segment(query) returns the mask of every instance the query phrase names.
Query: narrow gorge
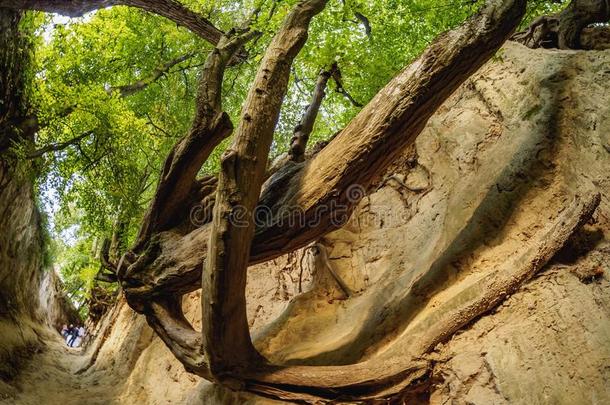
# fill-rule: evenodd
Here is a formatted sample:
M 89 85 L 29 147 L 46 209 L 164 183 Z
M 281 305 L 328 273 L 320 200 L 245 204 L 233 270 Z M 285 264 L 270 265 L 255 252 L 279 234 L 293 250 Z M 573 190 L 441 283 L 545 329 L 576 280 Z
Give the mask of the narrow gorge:
M 405 1 L 404 5 L 314 1 L 249 3 L 235 15 L 226 1 L 227 22 L 212 11 L 219 3 L 161 1 L 0 1 L 0 265 L 0 404 L 357 404 L 610 404 L 610 113 L 610 8 L 575 39 L 562 30 L 573 8 L 590 11 L 596 1 L 533 5 L 523 1 L 488 1 L 460 7 L 447 32 L 422 44 L 401 68 L 365 66 L 366 55 L 351 59 L 344 54 L 364 40 L 371 60 L 393 60 L 393 52 L 379 56 L 373 49 L 389 42 L 379 25 L 395 21 L 377 7 L 440 19 L 447 10 Z M 97 39 L 116 29 L 116 40 L 104 37 L 110 47 L 124 48 L 141 26 L 154 40 L 146 49 L 135 47 L 132 55 L 165 54 L 149 82 L 140 68 L 128 75 L 141 78 L 127 87 L 128 77 L 102 71 L 88 52 L 98 53 L 100 63 L 127 69 L 113 54 L 99 54 Z M 64 323 L 87 325 L 85 344 L 79 348 L 67 347 L 60 333 Z M 78 22 L 62 22 L 41 12 L 68 14 Z M 384 75 L 369 91 L 358 79 L 359 68 L 366 83 Z M 340 38 L 345 50 L 324 47 Z M 67 109 L 58 91 L 74 99 Z M 214 31 L 212 23 L 238 28 Z M 399 38 L 391 47 L 411 47 Z M 546 21 L 534 18 L 540 11 L 548 12 Z M 235 25 L 239 13 L 247 14 L 243 24 Z

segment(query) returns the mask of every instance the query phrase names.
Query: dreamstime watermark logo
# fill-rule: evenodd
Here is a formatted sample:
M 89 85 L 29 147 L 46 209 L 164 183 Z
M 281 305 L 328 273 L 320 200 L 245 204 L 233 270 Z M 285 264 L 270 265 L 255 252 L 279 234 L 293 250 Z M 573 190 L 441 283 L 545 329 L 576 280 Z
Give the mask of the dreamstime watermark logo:
M 353 209 L 367 195 L 366 190 L 362 185 L 352 183 L 346 190 L 308 210 L 300 206 L 294 206 L 290 205 L 273 208 L 263 204 L 257 206 L 253 212 L 249 212 L 244 206 L 237 205 L 232 208 L 229 219 L 232 226 L 239 227 L 246 227 L 252 223 L 258 228 L 280 227 L 297 228 L 314 228 L 328 222 L 332 226 L 338 228 L 343 226 L 349 221 Z M 213 212 L 213 204 L 207 203 L 194 205 L 190 212 L 190 221 L 194 226 L 199 227 L 204 225 L 212 220 Z M 396 215 L 396 210 L 379 207 L 374 215 L 365 216 L 366 225 L 382 226 L 394 220 L 405 220 L 402 215 L 398 218 L 390 218 Z M 364 220 L 360 217 L 359 221 Z

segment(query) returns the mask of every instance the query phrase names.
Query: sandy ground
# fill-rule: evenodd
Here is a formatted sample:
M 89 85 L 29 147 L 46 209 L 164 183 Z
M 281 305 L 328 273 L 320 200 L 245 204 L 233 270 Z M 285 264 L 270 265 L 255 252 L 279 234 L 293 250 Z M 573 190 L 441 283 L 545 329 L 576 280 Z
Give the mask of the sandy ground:
M 120 377 L 112 374 L 99 375 L 101 373 L 75 374 L 88 359 L 87 352 L 81 348 L 68 348 L 59 335 L 49 337 L 45 348 L 40 354 L 36 354 L 26 365 L 16 380 L 10 383 L 14 386 L 13 391 L 8 393 L 9 397 L 0 399 L 0 404 L 41 405 L 79 404 L 96 405 L 118 403 L 114 398 L 117 388 L 121 386 Z

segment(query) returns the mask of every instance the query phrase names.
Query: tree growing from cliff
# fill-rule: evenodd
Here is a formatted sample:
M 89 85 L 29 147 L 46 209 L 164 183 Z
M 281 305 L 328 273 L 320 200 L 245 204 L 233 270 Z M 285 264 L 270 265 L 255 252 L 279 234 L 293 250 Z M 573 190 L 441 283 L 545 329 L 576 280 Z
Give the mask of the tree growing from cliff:
M 0 7 L 55 12 L 77 16 L 99 8 L 115 5 L 129 5 L 167 18 L 213 45 L 212 51 L 201 61 L 192 123 L 166 156 L 155 189 L 133 245 L 119 259 L 103 254 L 105 265 L 120 281 L 130 305 L 145 316 L 152 327 L 189 371 L 230 387 L 286 399 L 384 397 L 405 390 L 426 372 L 421 362 L 410 357 L 398 358 L 391 364 L 372 360 L 348 366 L 287 366 L 271 364 L 253 346 L 247 322 L 245 287 L 248 266 L 301 248 L 339 227 L 367 190 L 406 146 L 412 144 L 436 109 L 481 65 L 490 59 L 519 24 L 526 10 L 526 0 L 488 0 L 464 24 L 439 36 L 420 57 L 390 80 L 322 149 L 306 157 L 306 147 L 329 82 L 354 106 L 359 104 L 343 86 L 340 66 L 332 60 L 320 67 L 311 101 L 293 132 L 288 155 L 270 170 L 269 158 L 282 106 L 288 93 L 292 68 L 307 39 L 310 26 L 328 3 L 324 0 L 302 0 L 292 3 L 262 53 L 239 114 L 233 118 L 224 110 L 226 70 L 249 61 L 248 45 L 264 36 L 261 24 L 274 18 L 279 2 L 257 2 L 245 20 L 225 32 L 215 27 L 204 15 L 176 1 L 122 0 L 18 1 L 0 0 Z M 189 51 L 155 67 L 152 75 L 122 86 L 108 86 L 104 91 L 116 101 L 137 93 L 175 67 L 194 57 Z M 181 296 L 202 288 L 202 331 L 197 331 L 186 321 L 181 308 Z M 85 132 L 64 141 L 25 151 L 30 159 L 77 144 L 93 134 Z M 22 114 L 12 137 L 36 133 L 45 124 L 42 116 Z M 202 168 L 218 147 L 232 135 L 232 142 L 221 155 L 219 175 L 198 176 Z M 356 7 L 351 13 L 366 35 L 375 35 L 368 18 Z M 282 220 L 286 207 L 298 207 L 301 219 L 298 223 Z M 262 224 L 253 221 L 259 207 L 264 207 L 266 217 Z M 572 36 L 562 34 L 561 46 L 573 46 Z M 57 114 L 69 114 L 79 106 L 65 105 Z M 482 304 L 468 316 L 474 318 L 489 307 Z M 193 225 L 193 207 L 202 208 L 197 223 Z M 592 210 L 591 204 L 578 217 L 578 222 Z M 433 332 L 442 337 L 453 331 L 448 329 Z M 146 181 L 139 178 L 133 183 L 143 187 Z M 580 10 L 577 0 L 569 7 Z M 540 253 L 547 260 L 551 251 Z M 97 138 L 90 143 L 97 149 Z

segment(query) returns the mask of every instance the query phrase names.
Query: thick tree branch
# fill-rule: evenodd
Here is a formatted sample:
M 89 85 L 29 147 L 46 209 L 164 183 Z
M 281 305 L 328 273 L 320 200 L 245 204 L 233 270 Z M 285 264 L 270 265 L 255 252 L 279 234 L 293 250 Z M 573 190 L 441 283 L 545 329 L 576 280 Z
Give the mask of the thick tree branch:
M 209 368 L 207 360 L 201 350 L 202 341 L 200 333 L 194 330 L 184 316 L 181 306 L 181 297 L 176 297 L 168 296 L 163 299 L 156 300 L 148 305 L 147 314 L 147 321 L 172 352 L 182 363 L 187 371 L 198 374 L 203 377 L 211 380 L 212 376 L 209 372 Z
M 104 238 L 100 252 L 100 260 L 102 267 L 116 274 L 117 269 L 117 265 L 110 260 L 110 248 L 111 242 L 108 238 Z
M 167 18 L 179 25 L 186 28 L 212 44 L 216 45 L 224 33 L 217 28 L 208 20 L 199 14 L 194 12 L 175 0 L 0 0 L 0 8 L 19 9 L 28 9 L 61 14 L 73 17 L 78 17 L 95 10 L 112 6 L 121 5 L 135 7 Z

